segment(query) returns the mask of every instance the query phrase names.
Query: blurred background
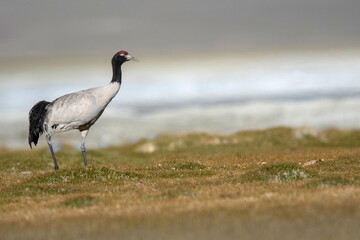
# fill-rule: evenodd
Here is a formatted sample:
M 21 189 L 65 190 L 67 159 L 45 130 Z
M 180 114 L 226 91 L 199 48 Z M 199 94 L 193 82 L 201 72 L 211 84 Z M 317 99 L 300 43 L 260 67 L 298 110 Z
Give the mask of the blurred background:
M 124 49 L 142 61 L 126 63 L 123 67 L 123 83 L 120 91 L 98 121 L 90 130 L 87 140 L 88 147 L 105 147 L 163 134 L 179 134 L 191 132 L 202 132 L 228 134 L 245 129 L 258 129 L 276 126 L 309 126 L 319 129 L 332 127 L 341 128 L 359 128 L 360 80 L 360 1 L 352 0 L 260 0 L 252 1 L 226 0 L 142 1 L 50 1 L 1 0 L 0 8 L 0 147 L 11 148 L 27 148 L 28 112 L 35 103 L 41 100 L 51 101 L 64 94 L 92 87 L 104 85 L 111 81 L 112 73 L 110 60 L 117 51 Z M 53 137 L 58 149 L 64 144 L 80 145 L 80 134 L 74 131 Z M 45 145 L 45 139 L 41 137 L 39 145 Z

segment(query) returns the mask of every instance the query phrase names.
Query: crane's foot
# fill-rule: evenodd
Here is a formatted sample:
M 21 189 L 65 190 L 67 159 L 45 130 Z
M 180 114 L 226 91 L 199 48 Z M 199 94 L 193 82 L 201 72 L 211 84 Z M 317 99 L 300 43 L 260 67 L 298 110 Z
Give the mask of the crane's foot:
M 57 166 L 54 167 L 55 170 L 59 170 L 59 167 Z

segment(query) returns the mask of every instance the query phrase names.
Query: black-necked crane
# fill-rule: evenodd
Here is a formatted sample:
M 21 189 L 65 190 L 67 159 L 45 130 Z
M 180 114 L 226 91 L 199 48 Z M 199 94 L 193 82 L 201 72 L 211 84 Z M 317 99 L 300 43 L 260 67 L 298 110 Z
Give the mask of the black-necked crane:
M 31 149 L 33 144 L 37 145 L 39 137 L 42 133 L 46 133 L 46 139 L 49 146 L 56 170 L 59 169 L 53 149 L 51 141 L 51 138 L 54 134 L 71 130 L 78 129 L 81 133 L 82 139 L 82 143 L 80 147 L 83 157 L 85 166 L 87 165 L 85 141 L 89 129 L 101 115 L 110 102 L 118 92 L 120 88 L 122 75 L 121 68 L 122 64 L 130 60 L 137 60 L 128 54 L 128 52 L 122 50 L 118 52 L 113 56 L 112 60 L 113 76 L 109 85 L 89 89 L 67 94 L 58 98 L 51 102 L 41 101 L 33 106 L 29 113 L 29 135 L 28 140 Z

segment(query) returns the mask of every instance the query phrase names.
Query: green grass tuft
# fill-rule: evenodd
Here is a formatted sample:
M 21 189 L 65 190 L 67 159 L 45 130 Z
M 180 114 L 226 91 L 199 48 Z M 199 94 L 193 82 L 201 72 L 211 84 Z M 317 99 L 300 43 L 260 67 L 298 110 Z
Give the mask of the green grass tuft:
M 80 167 L 78 168 L 64 169 L 54 172 L 46 173 L 42 175 L 38 176 L 32 178 L 27 181 L 28 183 L 43 184 L 49 184 L 68 183 L 72 184 L 91 183 L 102 183 L 113 182 L 121 180 L 138 179 L 142 177 L 142 175 L 132 172 L 122 172 L 111 168 L 105 167 Z
M 316 180 L 315 180 L 307 184 L 306 186 L 310 188 L 316 187 L 320 187 L 321 188 L 334 186 L 336 187 L 347 186 L 351 186 L 360 185 L 360 178 L 358 177 L 354 178 L 349 178 L 338 176 L 326 176 L 320 179 Z
M 91 206 L 96 205 L 99 203 L 99 199 L 92 196 L 86 195 L 84 196 L 78 196 L 70 198 L 67 199 L 63 204 L 68 207 L 72 207 L 77 208 L 87 207 Z
M 177 169 L 173 168 L 175 169 L 159 169 L 148 172 L 147 177 L 150 178 L 191 178 L 208 177 L 214 175 L 214 172 L 207 170 L 201 170 L 201 169 L 197 171 L 189 170 L 181 170 Z
M 72 193 L 80 193 L 84 191 L 84 190 L 78 187 L 63 185 L 52 185 L 52 186 L 40 184 L 26 184 L 21 183 L 12 185 L 4 189 L 0 192 L 0 203 L 6 203 L 19 202 L 20 197 L 31 197 L 46 196 L 59 194 L 64 195 Z
M 175 165 L 175 169 L 186 170 L 196 170 L 205 169 L 206 167 L 206 166 L 200 163 L 192 162 L 179 162 L 181 163 L 176 163 Z
M 317 173 L 304 168 L 295 163 L 276 163 L 273 164 L 262 166 L 258 169 L 246 173 L 242 176 L 242 180 L 245 182 L 263 181 L 270 182 L 274 182 L 295 181 L 302 180 L 314 177 L 318 175 Z

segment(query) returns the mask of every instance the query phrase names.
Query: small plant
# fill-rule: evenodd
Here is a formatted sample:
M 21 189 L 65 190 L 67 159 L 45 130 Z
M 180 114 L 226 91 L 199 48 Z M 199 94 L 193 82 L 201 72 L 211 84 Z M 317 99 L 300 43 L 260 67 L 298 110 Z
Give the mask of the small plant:
M 313 177 L 317 175 L 315 172 L 305 169 L 294 163 L 278 163 L 274 164 L 262 166 L 258 170 L 254 170 L 243 175 L 242 180 L 247 182 L 260 181 L 276 182 L 291 181 L 301 180 Z
M 96 183 L 118 181 L 118 180 L 137 179 L 142 177 L 138 174 L 130 172 L 122 172 L 111 168 L 105 167 L 88 167 L 86 168 L 81 168 L 63 169 L 59 171 L 47 173 L 33 178 L 29 179 L 29 183 L 45 184 L 68 183 L 74 184 L 83 183 Z
M 196 170 L 205 169 L 206 166 L 202 164 L 194 162 L 184 162 L 180 163 L 177 163 L 175 166 L 176 169 L 185 170 Z
M 92 206 L 98 204 L 99 200 L 100 199 L 87 195 L 83 196 L 80 196 L 74 197 L 67 199 L 64 203 L 65 206 L 70 207 L 79 208 L 83 207 L 87 207 Z
M 324 177 L 318 180 L 316 180 L 308 184 L 307 183 L 307 187 L 326 187 L 333 186 L 337 187 L 355 185 L 359 185 L 360 183 L 360 179 L 358 178 L 348 178 L 337 176 L 332 176 L 334 177 L 328 176 L 326 177 Z

